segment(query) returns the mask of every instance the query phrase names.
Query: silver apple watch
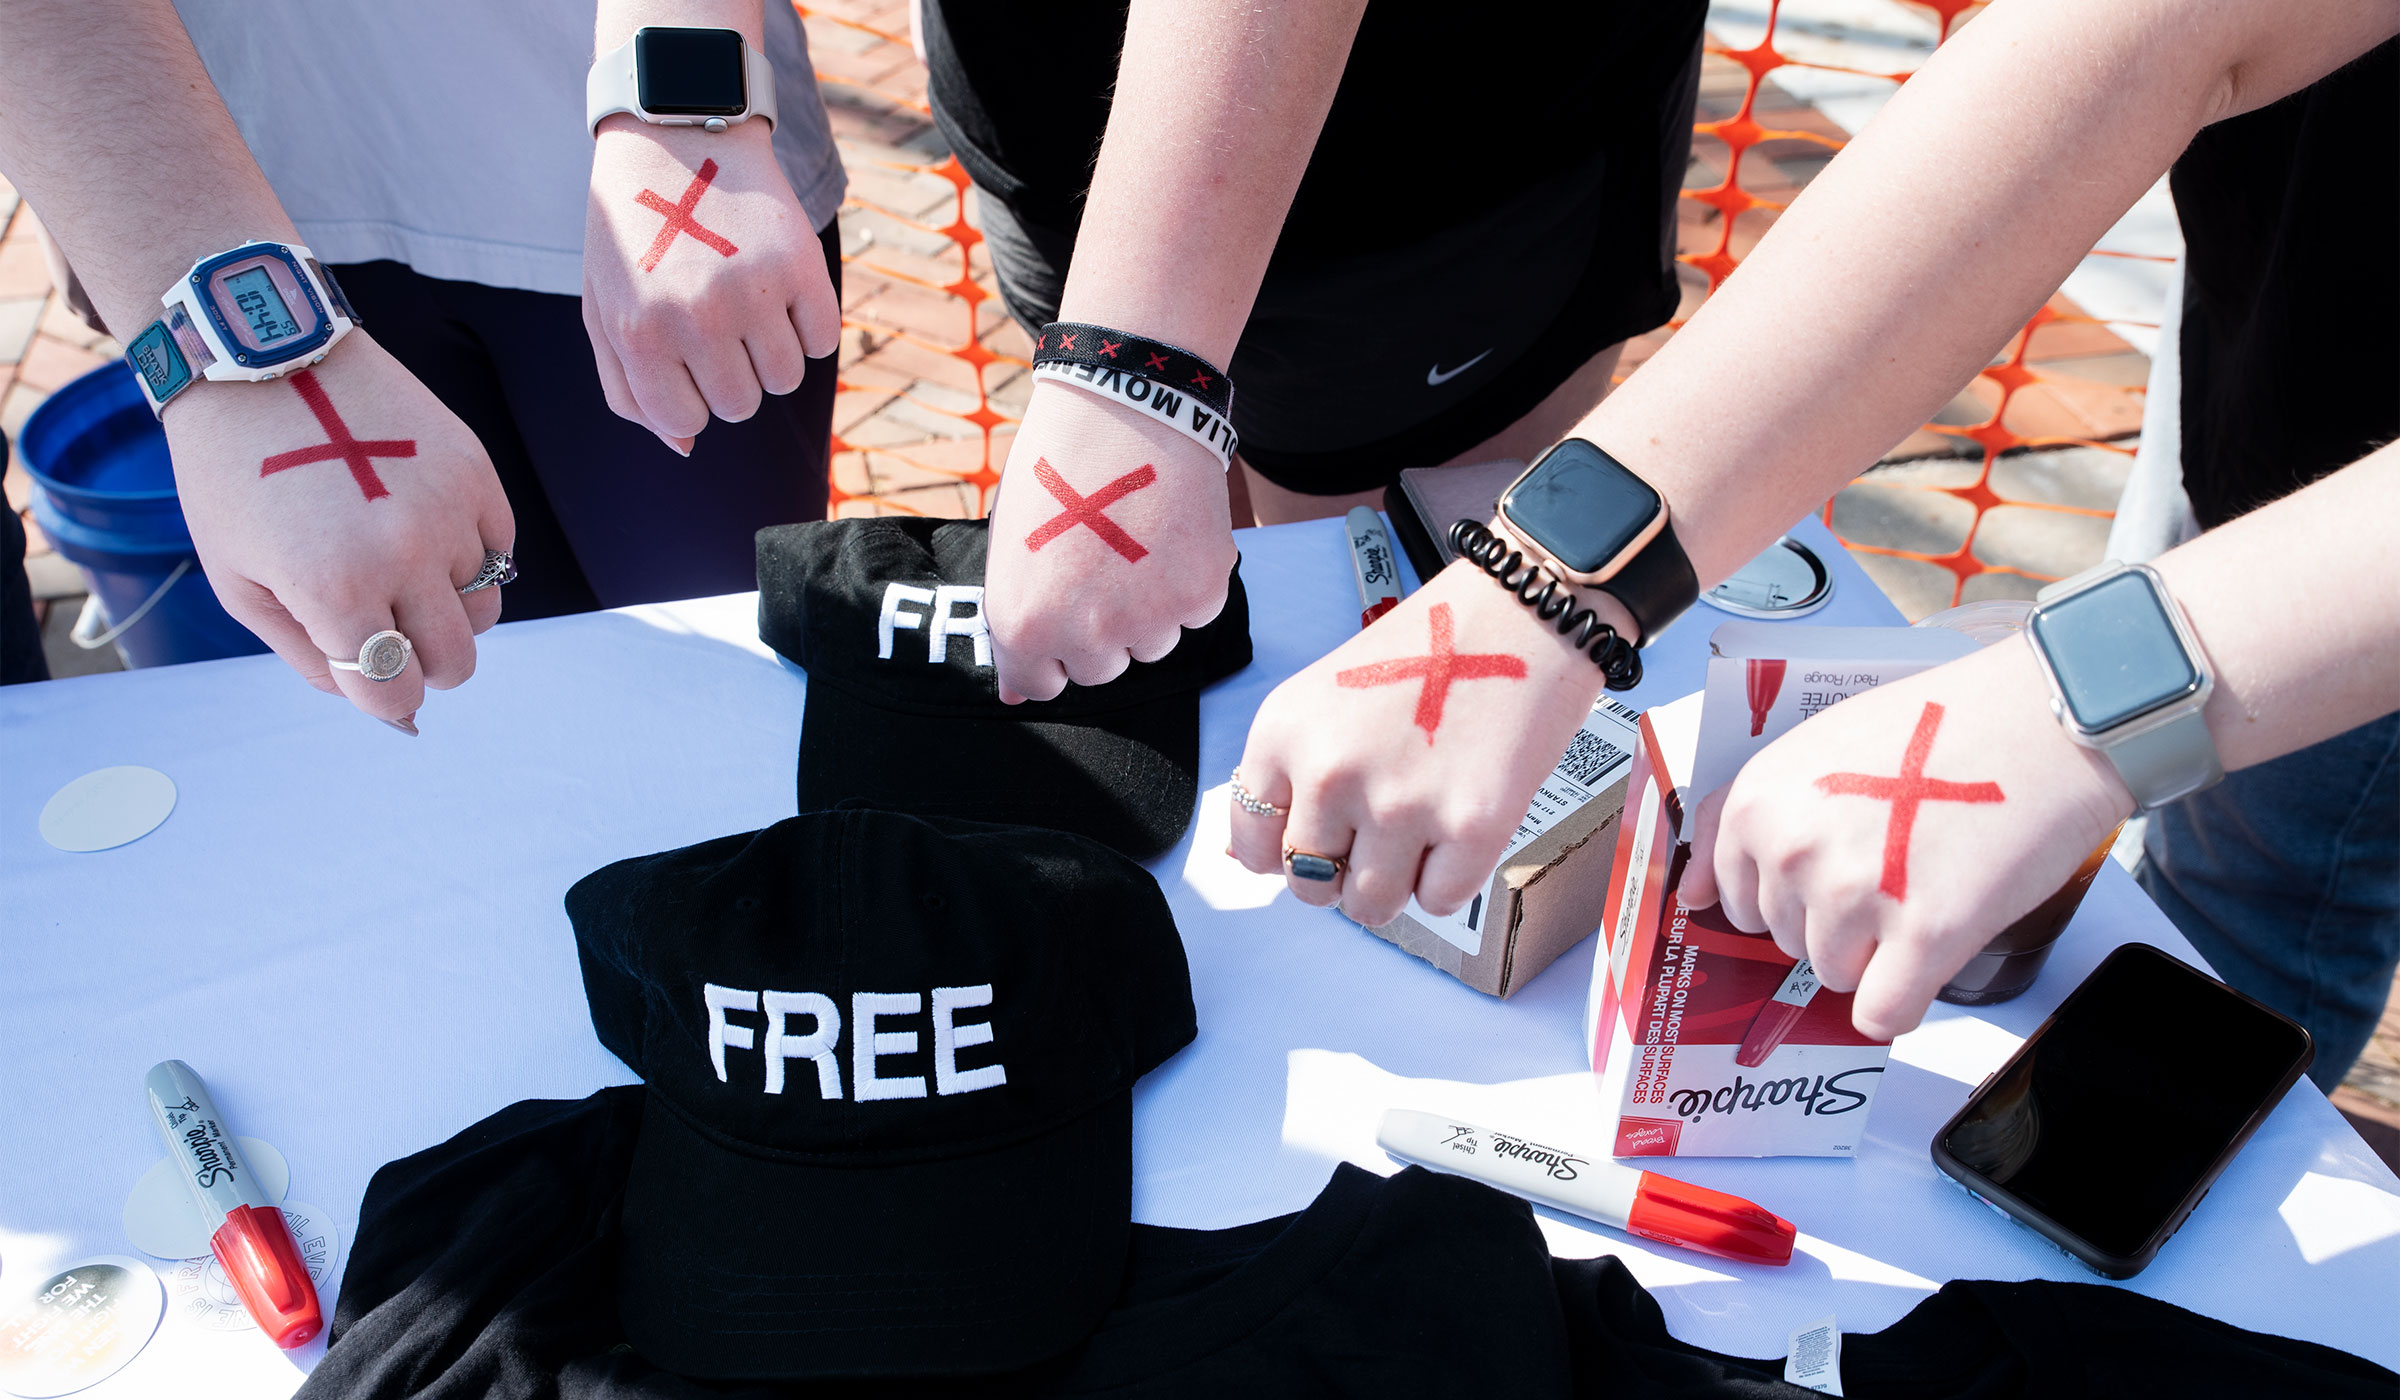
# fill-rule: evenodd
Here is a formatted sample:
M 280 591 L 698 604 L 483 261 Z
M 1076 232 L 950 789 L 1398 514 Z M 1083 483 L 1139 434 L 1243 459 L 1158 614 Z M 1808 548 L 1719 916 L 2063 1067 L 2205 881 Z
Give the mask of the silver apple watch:
M 596 59 L 587 76 L 587 125 L 595 135 L 604 118 L 623 111 L 649 124 L 698 128 L 717 133 L 757 116 L 772 127 L 777 119 L 774 73 L 766 54 L 749 46 L 737 30 L 652 26 L 638 29 L 630 41 Z
M 2099 752 L 2116 768 L 2141 810 L 2152 810 L 2222 781 L 2222 764 L 2203 712 L 2213 688 L 2213 673 L 2196 636 L 2155 569 L 2111 561 L 2041 589 L 2024 631 L 2052 690 L 2051 708 L 2072 741 Z

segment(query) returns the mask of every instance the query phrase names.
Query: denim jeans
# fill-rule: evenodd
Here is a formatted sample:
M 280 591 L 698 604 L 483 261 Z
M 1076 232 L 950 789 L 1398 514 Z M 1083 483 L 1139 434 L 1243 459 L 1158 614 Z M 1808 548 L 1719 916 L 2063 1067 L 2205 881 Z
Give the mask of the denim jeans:
M 2400 954 L 2400 713 L 2295 753 L 2230 775 L 2221 785 L 2150 814 L 2137 880 L 2226 982 L 2305 1025 L 2317 1044 L 2310 1078 L 2327 1091 L 2337 1086 L 2367 1043 L 2388 1000 Z

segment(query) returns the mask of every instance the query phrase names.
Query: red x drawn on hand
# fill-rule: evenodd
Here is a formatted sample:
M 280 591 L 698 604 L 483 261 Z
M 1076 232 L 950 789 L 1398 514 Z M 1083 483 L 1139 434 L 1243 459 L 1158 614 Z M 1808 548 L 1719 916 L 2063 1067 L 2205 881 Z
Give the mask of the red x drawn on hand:
M 1430 609 L 1431 650 L 1427 655 L 1378 662 L 1337 672 L 1336 683 L 1347 688 L 1369 688 L 1421 677 L 1423 681 L 1416 707 L 1415 724 L 1425 731 L 1430 745 L 1443 716 L 1447 692 L 1454 681 L 1487 678 L 1523 679 L 1528 673 L 1523 659 L 1506 653 L 1459 654 L 1454 651 L 1454 627 L 1451 606 L 1439 602 Z
M 1122 341 L 1112 342 L 1102 338 L 1099 353 L 1115 359 L 1118 350 L 1122 347 Z
M 1816 786 L 1827 795 L 1861 795 L 1893 803 L 1888 822 L 1880 889 L 1896 901 L 1905 899 L 1908 849 L 1914 822 L 1921 802 L 1937 800 L 1971 803 L 1996 803 L 2004 801 L 2002 789 L 1994 782 L 1959 783 L 1923 777 L 1936 731 L 1946 711 L 1941 704 L 1927 701 L 1905 752 L 1901 772 L 1893 778 L 1854 773 L 1831 773 L 1817 779 Z
M 1148 366 L 1151 370 L 1164 372 L 1167 368 L 1167 361 L 1163 353 L 1148 353 Z
M 356 440 L 311 370 L 303 369 L 291 375 L 289 380 L 331 440 L 326 444 L 275 454 L 262 461 L 261 478 L 292 468 L 337 459 L 345 462 L 366 501 L 391 495 L 371 465 L 371 457 L 414 457 L 418 451 L 415 440 Z
M 1067 483 L 1044 458 L 1036 458 L 1033 475 L 1066 509 L 1058 516 L 1038 528 L 1025 539 L 1028 550 L 1034 552 L 1079 524 L 1087 526 L 1128 562 L 1139 562 L 1149 551 L 1102 512 L 1106 507 L 1156 481 L 1154 468 L 1147 464 L 1114 480 L 1086 496 Z
M 731 257 L 739 249 L 731 241 L 697 223 L 692 216 L 696 204 L 718 174 L 718 167 L 713 158 L 705 160 L 679 201 L 672 205 L 655 192 L 645 188 L 636 198 L 642 206 L 664 216 L 666 221 L 639 263 L 645 273 L 653 271 L 678 235 L 685 233 L 724 256 Z

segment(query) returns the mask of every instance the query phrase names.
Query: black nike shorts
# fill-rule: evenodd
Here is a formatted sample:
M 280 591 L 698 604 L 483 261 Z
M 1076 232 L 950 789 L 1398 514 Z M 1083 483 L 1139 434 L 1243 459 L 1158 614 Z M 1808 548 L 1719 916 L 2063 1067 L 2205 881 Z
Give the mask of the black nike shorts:
M 1696 42 L 1680 80 L 1640 129 L 1606 134 L 1600 151 L 1498 205 L 1414 241 L 1353 256 L 1272 259 L 1228 371 L 1237 387 L 1233 415 L 1245 461 L 1278 486 L 1309 495 L 1341 495 L 1389 486 L 1401 470 L 1443 463 L 1497 434 L 1532 410 L 1601 350 L 1665 324 L 1679 303 L 1674 257 L 1675 202 L 1687 161 L 1700 52 Z M 980 217 L 1004 302 L 1029 335 L 1055 319 L 1074 244 L 1074 232 L 1040 224 L 979 186 Z M 1392 203 L 1361 218 L 1396 219 L 1423 191 L 1393 191 Z

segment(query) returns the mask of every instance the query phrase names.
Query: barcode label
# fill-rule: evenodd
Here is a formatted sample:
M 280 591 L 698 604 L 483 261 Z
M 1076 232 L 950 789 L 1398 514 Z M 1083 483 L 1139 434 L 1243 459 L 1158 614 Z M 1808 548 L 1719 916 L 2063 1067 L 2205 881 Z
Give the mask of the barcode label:
M 1632 746 L 1638 742 L 1639 712 L 1606 699 L 1591 709 L 1552 772 L 1537 789 L 1502 856 L 1502 864 L 1587 803 L 1631 765 Z M 1471 956 L 1480 954 L 1483 939 L 1482 916 L 1489 912 L 1494 923 L 1505 924 L 1504 909 L 1484 909 L 1481 901 L 1447 918 L 1430 915 L 1412 898 L 1405 909 L 1410 918 Z
M 1598 787 L 1601 776 L 1626 757 L 1626 750 L 1588 728 L 1583 728 L 1574 734 L 1565 753 L 1555 770 L 1559 775 L 1587 788 Z

